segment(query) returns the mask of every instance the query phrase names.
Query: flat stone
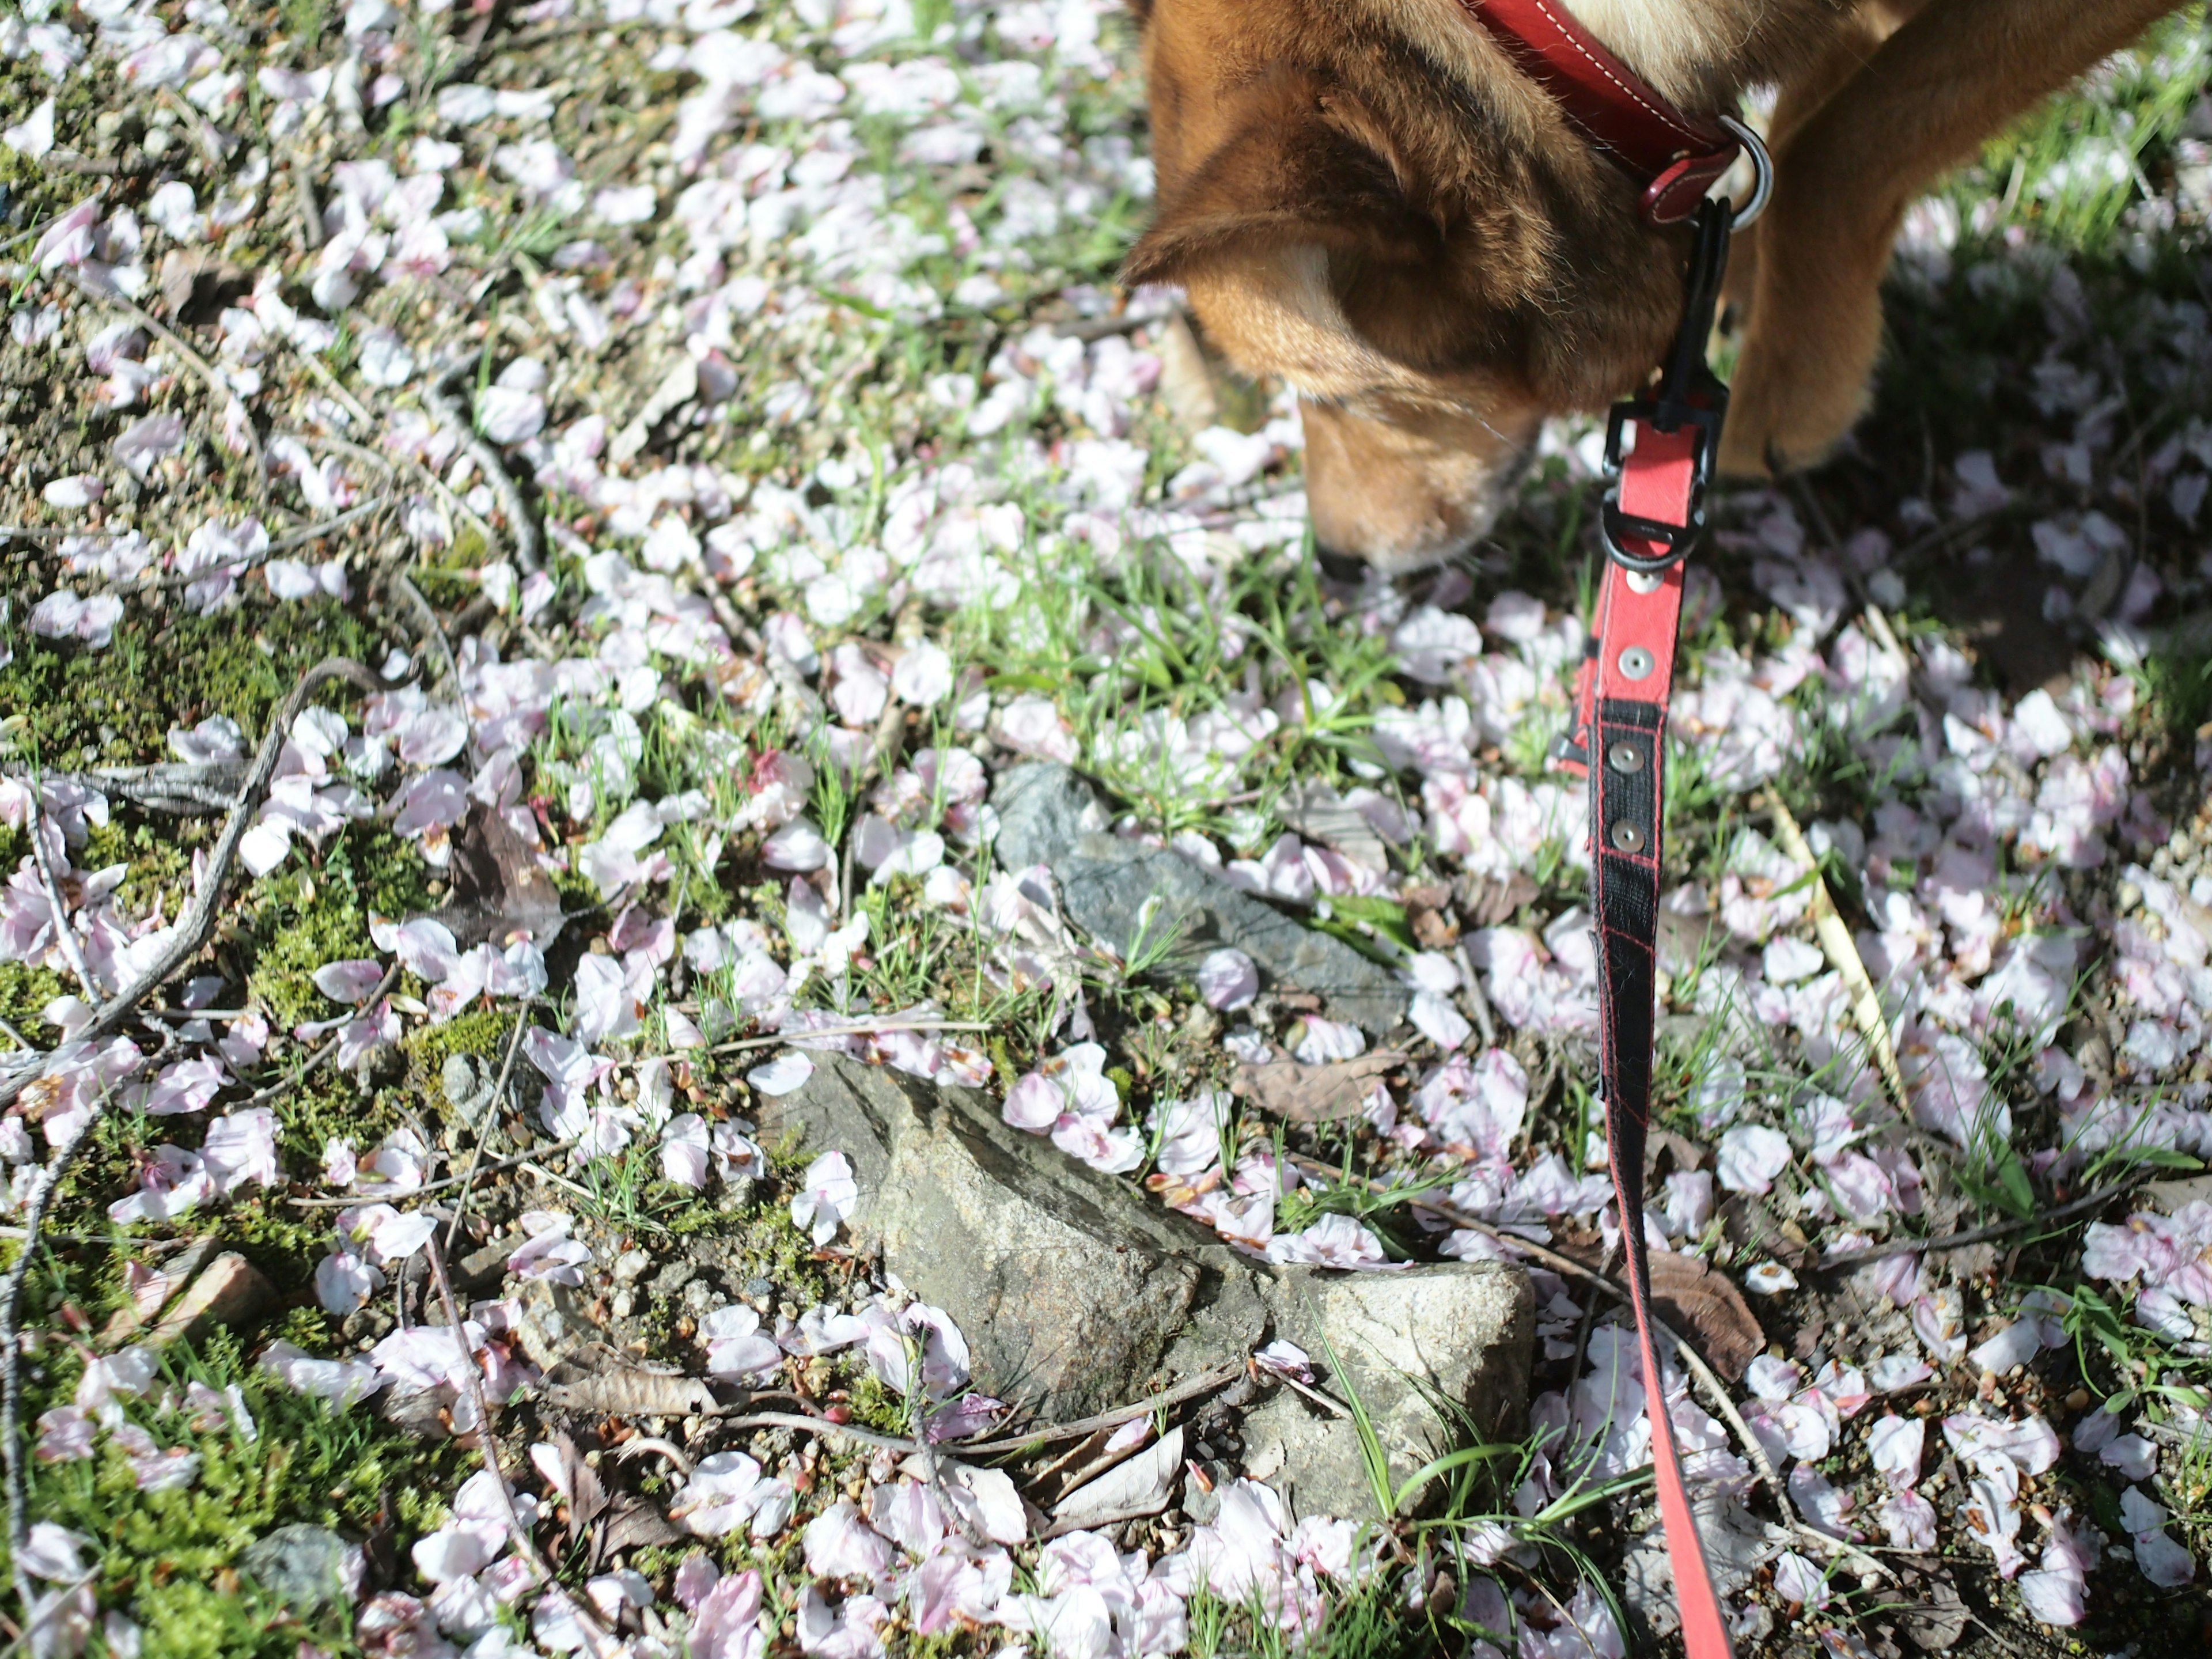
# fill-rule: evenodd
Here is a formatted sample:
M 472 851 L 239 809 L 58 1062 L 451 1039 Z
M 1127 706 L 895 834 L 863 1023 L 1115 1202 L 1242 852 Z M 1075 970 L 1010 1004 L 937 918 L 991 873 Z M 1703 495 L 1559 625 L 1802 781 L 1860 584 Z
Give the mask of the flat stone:
M 648 1289 L 656 1299 L 673 1298 L 699 1273 L 698 1265 L 688 1257 L 677 1257 L 665 1263 L 649 1281 Z
M 839 1055 L 817 1055 L 809 1082 L 764 1108 L 762 1128 L 770 1137 L 796 1128 L 816 1152 L 842 1151 L 854 1167 L 860 1199 L 848 1224 L 856 1240 L 880 1248 L 884 1263 L 921 1300 L 945 1309 L 965 1334 L 979 1385 L 1000 1398 L 1025 1402 L 1048 1419 L 1076 1418 L 1127 1402 L 1162 1364 L 1182 1333 L 1205 1328 L 1213 1353 L 1239 1352 L 1265 1328 L 1265 1316 L 1237 1254 L 1209 1230 L 1148 1201 L 1127 1183 L 1097 1175 L 1041 1138 L 1006 1126 L 993 1103 L 967 1090 L 944 1088 Z
M 550 1371 L 572 1352 L 599 1340 L 603 1333 L 584 1312 L 574 1289 L 544 1279 L 525 1280 L 517 1296 L 523 1311 L 515 1334 L 526 1356 L 543 1371 Z
M 227 1251 L 210 1261 L 143 1339 L 159 1347 L 182 1337 L 202 1338 L 217 1327 L 235 1328 L 248 1322 L 275 1301 L 275 1294 L 268 1281 L 242 1255 Z
M 1012 871 L 1042 864 L 1052 870 L 1067 921 L 1126 957 L 1140 938 L 1181 932 L 1180 956 L 1192 961 L 1208 950 L 1231 945 L 1250 956 L 1272 988 L 1318 994 L 1327 1013 L 1379 1037 L 1400 1022 L 1408 1004 L 1407 994 L 1391 972 L 1328 934 L 1318 932 L 1171 851 L 1143 846 L 1108 833 L 1109 817 L 1089 786 L 1063 764 L 1030 762 L 999 775 L 991 797 L 999 818 L 997 860 Z M 1159 901 L 1148 920 L 1143 913 L 1152 900 Z
M 493 1237 L 483 1245 L 455 1260 L 450 1266 L 456 1284 L 472 1290 L 497 1285 L 505 1278 L 507 1260 L 529 1238 L 527 1233 L 517 1229 Z
M 1347 1405 L 1355 1393 L 1387 1456 L 1393 1493 L 1432 1459 L 1460 1445 L 1516 1437 L 1523 1424 L 1533 1351 L 1533 1296 L 1525 1273 L 1503 1264 L 1449 1262 L 1351 1273 L 1306 1267 L 1278 1267 L 1264 1280 L 1273 1336 L 1288 1340 L 1309 1353 L 1323 1390 Z M 1297 1513 L 1331 1513 L 1355 1520 L 1381 1518 L 1356 1430 L 1340 1416 L 1292 1389 L 1280 1387 L 1247 1413 L 1243 1427 L 1245 1474 L 1275 1486 Z M 1465 1423 L 1441 1419 L 1427 1390 L 1465 1410 Z M 1408 1494 L 1408 1506 L 1418 1511 L 1441 1494 L 1433 1487 Z
M 497 1076 L 497 1065 L 482 1065 L 470 1054 L 457 1052 L 447 1057 L 441 1073 L 441 1090 L 447 1102 L 464 1123 L 474 1127 L 490 1102 Z
M 294 1613 L 307 1618 L 325 1609 L 349 1607 L 358 1595 L 365 1563 L 362 1549 L 328 1529 L 304 1523 L 281 1527 L 248 1546 L 239 1559 L 240 1571 Z
M 921 1300 L 945 1310 L 966 1335 L 977 1386 L 1049 1420 L 1065 1420 L 1133 1401 L 1163 1382 L 1236 1361 L 1278 1336 L 1298 1344 L 1324 1373 L 1330 1343 L 1377 1426 L 1399 1482 L 1464 1431 L 1439 1419 L 1414 1379 L 1460 1404 L 1484 1437 L 1515 1431 L 1524 1413 L 1534 1342 L 1534 1300 L 1525 1273 L 1498 1263 L 1445 1263 L 1369 1274 L 1270 1265 L 1235 1250 L 1212 1231 L 1151 1200 L 1127 1180 L 1101 1174 L 1003 1121 L 989 1098 L 836 1055 L 819 1055 L 809 1082 L 766 1109 L 766 1133 L 799 1132 L 815 1152 L 842 1151 L 851 1163 L 860 1196 L 847 1225 Z M 1246 1455 L 1305 1512 L 1371 1515 L 1357 1437 L 1349 1423 L 1282 1389 L 1267 1397 L 1246 1418 Z

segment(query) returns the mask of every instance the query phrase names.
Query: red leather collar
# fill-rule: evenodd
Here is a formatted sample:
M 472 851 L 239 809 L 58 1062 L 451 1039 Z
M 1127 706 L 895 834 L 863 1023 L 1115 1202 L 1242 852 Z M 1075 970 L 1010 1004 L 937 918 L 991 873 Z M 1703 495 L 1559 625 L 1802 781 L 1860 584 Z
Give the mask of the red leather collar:
M 1566 10 L 1564 0 L 1460 0 L 1466 10 L 1549 95 L 1589 141 L 1642 187 L 1642 211 L 1649 222 L 1663 225 L 1685 221 L 1741 152 L 1739 140 L 1715 122 L 1687 116 L 1621 62 Z

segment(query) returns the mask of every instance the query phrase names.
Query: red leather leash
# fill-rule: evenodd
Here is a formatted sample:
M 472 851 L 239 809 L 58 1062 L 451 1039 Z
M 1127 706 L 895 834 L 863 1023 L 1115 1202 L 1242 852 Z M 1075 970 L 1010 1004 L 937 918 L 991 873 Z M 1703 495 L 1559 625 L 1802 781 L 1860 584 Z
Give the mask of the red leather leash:
M 1732 228 L 1763 209 L 1771 177 L 1762 145 L 1740 122 L 1688 118 L 1622 64 L 1565 10 L 1564 0 L 1461 0 L 1468 11 L 1548 94 L 1586 137 L 1640 186 L 1642 215 L 1655 226 L 1695 220 L 1682 320 L 1651 396 L 1616 404 L 1609 418 L 1601 534 L 1607 554 L 1570 727 L 1553 758 L 1589 779 L 1592 908 L 1599 969 L 1601 1077 L 1607 1112 L 1607 1148 L 1644 1376 L 1658 1502 L 1687 1659 L 1731 1659 L 1732 1648 L 1686 1486 L 1654 1341 L 1643 1200 L 1655 1015 L 1666 721 L 1682 596 L 1685 557 L 1704 527 L 1703 497 L 1717 455 L 1728 394 L 1704 361 Z M 1758 192 L 1741 214 L 1705 193 L 1747 147 L 1759 167 Z
M 1688 304 L 1676 349 L 1655 398 L 1615 405 L 1608 430 L 1607 465 L 1615 480 L 1601 508 L 1606 551 L 1595 624 L 1578 681 L 1575 723 L 1554 758 L 1589 779 L 1592 914 L 1599 969 L 1601 1075 L 1607 1110 L 1607 1142 L 1644 1375 L 1659 1506 L 1688 1659 L 1730 1659 L 1732 1650 L 1681 1472 L 1653 1337 L 1644 1217 L 1644 1165 L 1656 1003 L 1656 948 L 1660 894 L 1666 721 L 1687 552 L 1703 524 L 1701 500 L 1717 444 L 1726 393 L 1702 362 L 1729 228 L 1729 206 L 1708 201 L 1699 208 Z

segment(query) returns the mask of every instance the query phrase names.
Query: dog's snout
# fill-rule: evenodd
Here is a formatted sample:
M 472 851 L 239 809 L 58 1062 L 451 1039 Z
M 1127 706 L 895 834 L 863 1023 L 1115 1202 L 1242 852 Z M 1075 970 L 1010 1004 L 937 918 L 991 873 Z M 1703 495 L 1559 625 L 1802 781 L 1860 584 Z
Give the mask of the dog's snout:
M 1316 543 L 1340 560 L 1355 560 L 1388 573 L 1438 564 L 1466 551 L 1490 531 L 1508 498 L 1535 431 L 1536 416 L 1518 410 L 1452 408 L 1364 401 L 1359 407 L 1318 402 L 1303 403 L 1309 505 Z

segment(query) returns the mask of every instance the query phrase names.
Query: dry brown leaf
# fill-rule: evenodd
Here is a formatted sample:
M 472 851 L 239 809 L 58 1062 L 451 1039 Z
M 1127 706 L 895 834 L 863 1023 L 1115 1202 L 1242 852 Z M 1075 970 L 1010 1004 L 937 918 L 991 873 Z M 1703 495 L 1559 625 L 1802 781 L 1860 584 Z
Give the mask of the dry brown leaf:
M 1241 1066 L 1231 1086 L 1233 1093 L 1249 1099 L 1261 1109 L 1293 1122 L 1308 1123 L 1338 1121 L 1355 1115 L 1361 1110 L 1367 1084 L 1407 1061 L 1405 1054 L 1381 1049 L 1352 1060 L 1314 1065 L 1285 1060 Z
M 561 1485 L 568 1498 L 569 1537 L 579 1539 L 608 1507 L 608 1497 L 596 1471 L 584 1459 L 568 1433 L 556 1429 L 547 1438 L 557 1456 L 562 1474 Z
M 1903 1609 L 1899 1623 L 1909 1640 L 1923 1651 L 1942 1651 L 1957 1644 L 1963 1636 L 1969 1616 L 1961 1597 L 1948 1579 L 1935 1578 L 1917 1592 L 1917 1599 Z M 1911 1596 L 1917 1593 L 1909 1587 L 1905 1594 Z
M 474 806 L 452 844 L 452 896 L 450 904 L 435 914 L 464 947 L 483 940 L 502 946 L 519 935 L 531 939 L 542 950 L 550 945 L 564 921 L 558 896 L 537 859 L 537 848 L 495 811 Z
M 1750 1360 L 1767 1346 L 1765 1333 L 1734 1282 L 1698 1258 L 1671 1251 L 1652 1251 L 1649 1258 L 1652 1296 L 1659 1314 L 1678 1332 L 1695 1341 L 1712 1368 L 1729 1382 L 1739 1381 Z
M 1719 1206 L 1725 1233 L 1730 1242 L 1751 1249 L 1771 1254 L 1793 1269 L 1804 1267 L 1813 1257 L 1804 1234 L 1793 1224 L 1779 1220 L 1752 1194 L 1731 1194 Z
M 583 1364 L 563 1364 L 542 1389 L 541 1398 L 548 1406 L 593 1417 L 678 1417 L 718 1412 L 721 1406 L 705 1381 L 684 1375 L 647 1370 L 610 1360 L 607 1351 L 599 1350 L 589 1370 Z
M 1696 1170 L 1705 1167 L 1706 1155 L 1705 1150 L 1678 1133 L 1661 1128 L 1652 1128 L 1647 1139 L 1644 1163 L 1646 1177 L 1649 1183 L 1662 1154 L 1672 1155 L 1674 1170 L 1679 1171 Z
M 681 1535 L 656 1505 L 635 1494 L 617 1492 L 614 1496 L 605 1529 L 598 1547 L 602 1558 L 629 1549 L 673 1544 Z
M 1539 890 L 1534 880 L 1524 872 L 1516 869 L 1508 878 L 1462 878 L 1460 896 L 1465 926 L 1477 928 L 1504 924 L 1511 919 L 1522 906 L 1536 897 Z

